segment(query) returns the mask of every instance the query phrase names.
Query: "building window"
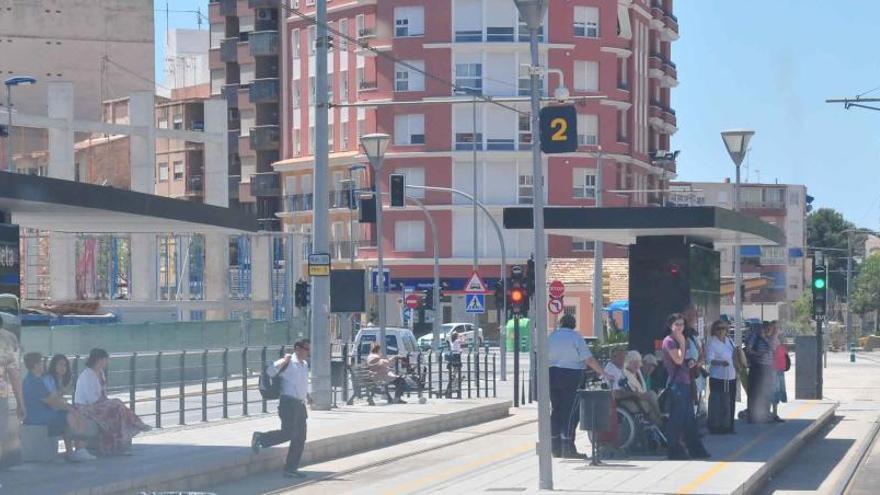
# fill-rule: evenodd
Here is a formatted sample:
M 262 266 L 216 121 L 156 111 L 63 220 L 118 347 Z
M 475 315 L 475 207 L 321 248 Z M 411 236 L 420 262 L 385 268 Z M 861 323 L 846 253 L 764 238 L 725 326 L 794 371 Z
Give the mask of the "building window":
M 355 17 L 356 23 L 356 35 L 358 39 L 362 38 L 366 35 L 365 18 L 364 14 L 360 14 Z
M 628 110 L 618 110 L 618 124 L 617 141 L 622 143 L 628 142 Z M 656 138 L 659 144 L 659 137 Z M 655 149 L 659 149 L 658 145 Z
M 173 129 L 178 130 L 184 129 L 183 128 L 183 118 L 182 114 L 178 113 L 176 113 L 173 117 Z
M 158 122 L 158 128 L 163 129 L 167 129 L 168 127 L 168 123 L 167 116 L 166 116 L 163 111 L 162 113 L 159 117 Z
M 425 186 L 425 169 L 422 167 L 410 167 L 406 168 L 401 168 L 396 170 L 394 173 L 403 174 L 405 178 L 404 179 L 405 185 L 421 186 Z M 404 195 L 420 198 L 425 198 L 425 191 L 422 189 L 411 189 L 407 188 Z
M 184 179 L 184 165 L 182 161 L 173 161 L 173 178 L 175 181 Z
M 423 221 L 397 221 L 395 224 L 395 251 L 400 252 L 423 252 L 425 249 L 425 226 Z
M 530 114 L 518 114 L 518 134 L 519 150 L 531 150 L 532 146 L 531 119 Z
M 340 51 L 344 52 L 348 50 L 348 19 L 341 19 L 339 22 L 339 30 L 342 35 L 339 40 L 339 45 Z
M 394 143 L 397 145 L 421 145 L 425 144 L 424 118 L 424 114 L 411 114 L 407 115 L 395 115 Z
M 595 61 L 587 61 L 577 60 L 574 65 L 575 74 L 574 75 L 574 87 L 575 91 L 588 92 L 597 92 L 599 89 L 599 64 Z
M 349 145 L 349 126 L 348 122 L 342 122 L 340 128 L 340 132 L 341 150 L 347 150 Z M 344 112 L 347 109 L 343 109 Z
M 314 75 L 309 78 L 309 98 L 308 105 L 316 101 L 316 80 Z
M 401 92 L 414 91 L 424 91 L 424 61 L 404 61 L 404 63 L 395 63 L 395 91 Z
M 482 93 L 482 64 L 478 63 L 464 63 L 462 64 L 456 64 L 456 78 L 455 83 L 457 87 L 464 89 L 476 90 L 477 93 Z
M 340 71 L 340 101 L 344 103 L 349 101 L 348 97 L 349 89 L 349 79 L 347 70 L 342 70 L 344 71 Z
M 293 108 L 297 109 L 301 107 L 301 84 L 300 80 L 294 80 L 292 85 L 293 101 Z
M 300 36 L 300 30 L 296 29 L 292 31 L 292 37 L 291 41 L 292 45 L 292 57 L 295 61 L 300 58 L 301 43 Z
M 308 30 L 309 38 L 309 54 L 313 56 L 316 52 L 316 40 L 317 42 L 316 26 L 312 25 L 314 26 L 309 26 Z
M 575 199 L 596 199 L 596 178 L 595 171 L 591 169 L 575 168 L 573 171 L 573 193 L 572 197 Z
M 518 204 L 533 204 L 534 198 L 533 176 L 530 174 L 524 174 L 520 173 L 518 176 L 518 187 L 517 192 L 518 200 Z
M 594 241 L 585 239 L 585 238 L 572 237 L 572 251 L 577 252 L 593 252 L 595 249 L 595 245 Z
M 578 146 L 586 146 L 598 144 L 598 115 L 577 114 Z
M 483 39 L 483 2 L 480 0 L 455 0 L 454 7 L 455 16 L 454 20 L 455 42 L 481 42 Z
M 398 7 L 394 9 L 395 21 L 395 37 L 415 37 L 424 35 L 424 7 L 420 6 L 409 6 L 407 7 Z
M 167 182 L 169 173 L 168 167 L 168 163 L 160 163 L 158 168 L 159 172 L 158 179 L 161 182 Z
M 309 136 L 310 140 L 309 147 L 309 152 L 312 154 L 316 153 L 315 152 L 315 127 L 310 125 L 309 130 Z
M 574 9 L 574 36 L 579 37 L 598 38 L 599 34 L 599 10 L 595 7 L 576 6 Z
M 629 90 L 628 69 L 628 58 L 618 58 L 618 89 L 625 90 Z

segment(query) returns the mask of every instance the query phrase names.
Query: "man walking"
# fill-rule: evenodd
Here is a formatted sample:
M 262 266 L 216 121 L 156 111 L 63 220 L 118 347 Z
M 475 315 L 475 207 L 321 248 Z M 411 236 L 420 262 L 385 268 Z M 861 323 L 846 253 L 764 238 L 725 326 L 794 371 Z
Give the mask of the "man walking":
M 573 414 L 577 390 L 584 378 L 584 370 L 588 366 L 605 379 L 611 379 L 588 349 L 583 337 L 575 329 L 577 320 L 571 315 L 566 314 L 560 318 L 559 327 L 551 333 L 548 339 L 550 374 L 551 424 L 551 448 L 554 457 L 586 459 L 586 455 L 577 452 L 574 441 L 577 421 Z
M 289 478 L 302 478 L 306 476 L 298 470 L 304 447 L 307 431 L 307 404 L 312 402 L 309 394 L 308 361 L 310 350 L 310 341 L 305 339 L 295 342 L 293 355 L 287 354 L 268 367 L 267 372 L 270 377 L 281 377 L 281 394 L 279 402 L 278 411 L 281 422 L 281 429 L 267 432 L 257 432 L 253 434 L 251 445 L 254 453 L 259 453 L 262 448 L 274 446 L 288 441 L 290 442 L 283 475 Z

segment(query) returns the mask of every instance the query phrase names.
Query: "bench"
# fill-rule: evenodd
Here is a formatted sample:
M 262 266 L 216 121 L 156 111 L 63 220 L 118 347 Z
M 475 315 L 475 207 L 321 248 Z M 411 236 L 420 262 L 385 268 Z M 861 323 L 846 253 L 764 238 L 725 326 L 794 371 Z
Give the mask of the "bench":
M 347 405 L 352 405 L 356 399 L 365 399 L 371 406 L 376 405 L 373 396 L 377 394 L 385 395 L 389 403 L 392 401 L 385 381 L 375 373 L 365 366 L 359 365 L 349 369 L 352 385 L 352 396 L 347 400 Z
M 20 431 L 21 445 L 21 454 L 23 462 L 50 462 L 55 458 L 58 452 L 58 444 L 61 438 L 58 436 L 48 436 L 48 425 L 33 425 L 23 424 Z

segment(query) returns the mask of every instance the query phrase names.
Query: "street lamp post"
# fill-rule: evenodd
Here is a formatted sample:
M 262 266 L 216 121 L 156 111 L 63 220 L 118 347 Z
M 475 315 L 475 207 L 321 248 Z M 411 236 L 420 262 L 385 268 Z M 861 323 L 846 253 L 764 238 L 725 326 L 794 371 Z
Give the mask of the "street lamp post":
M 604 246 L 602 241 L 594 240 L 594 262 L 593 285 L 593 326 L 594 334 L 598 337 L 600 344 L 605 342 L 603 310 L 604 303 L 603 296 L 603 264 Z M 603 162 L 604 154 L 600 145 L 597 154 L 597 159 L 595 197 L 595 207 L 599 209 L 602 205 L 602 197 L 604 180 L 603 173 L 604 166 Z
M 377 288 L 379 296 L 379 340 L 382 356 L 386 351 L 386 310 L 384 266 L 382 214 L 381 173 L 384 155 L 391 138 L 388 134 L 375 133 L 361 136 L 361 145 L 373 169 L 376 190 L 375 199 L 376 204 L 377 258 L 378 263 Z
M 36 83 L 36 79 L 29 76 L 17 76 L 6 79 L 4 82 L 6 89 L 7 129 L 7 172 L 15 172 L 13 161 L 12 128 L 13 124 L 12 105 L 12 87 L 20 85 L 30 85 Z
M 549 369 L 547 365 L 547 319 L 546 252 L 544 226 L 544 192 L 539 127 L 541 71 L 539 57 L 538 33 L 549 6 L 549 0 L 513 0 L 529 31 L 531 61 L 530 65 L 531 125 L 533 136 L 533 175 L 534 203 L 533 220 L 534 224 L 535 284 L 535 318 L 537 361 L 539 420 L 538 452 L 539 460 L 539 485 L 542 490 L 553 490 L 552 461 L 550 443 Z
M 734 186 L 734 211 L 739 211 L 739 193 L 741 169 L 741 165 L 749 149 L 749 142 L 754 134 L 753 130 L 726 130 L 721 133 L 722 139 L 736 168 L 736 178 Z M 740 245 L 738 241 L 734 246 L 734 266 L 735 278 L 734 293 L 735 347 L 740 348 L 742 344 L 743 323 L 742 316 L 742 294 L 741 289 L 742 277 Z

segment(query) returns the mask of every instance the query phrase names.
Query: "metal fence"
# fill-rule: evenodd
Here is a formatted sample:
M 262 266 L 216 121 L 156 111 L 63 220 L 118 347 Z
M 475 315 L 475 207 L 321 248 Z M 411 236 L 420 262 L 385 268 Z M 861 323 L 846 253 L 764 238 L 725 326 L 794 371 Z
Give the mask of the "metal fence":
M 108 396 L 121 400 L 147 423 L 160 427 L 192 424 L 236 417 L 242 417 L 274 411 L 276 401 L 263 400 L 258 389 L 259 374 L 266 366 L 286 352 L 292 352 L 292 346 L 272 346 L 120 353 L 111 353 L 107 371 Z M 462 354 L 461 367 L 449 366 L 448 358 L 442 354 L 416 353 L 410 356 L 413 374 L 424 386 L 423 390 L 408 389 L 407 395 L 421 394 L 431 398 L 457 399 L 466 398 L 497 397 L 497 354 L 478 350 Z M 350 354 L 350 346 L 335 345 L 332 351 L 332 405 L 337 407 L 346 403 L 353 393 L 352 367 L 361 365 L 357 355 Z M 69 358 L 74 381 L 85 365 L 86 355 L 73 355 Z

